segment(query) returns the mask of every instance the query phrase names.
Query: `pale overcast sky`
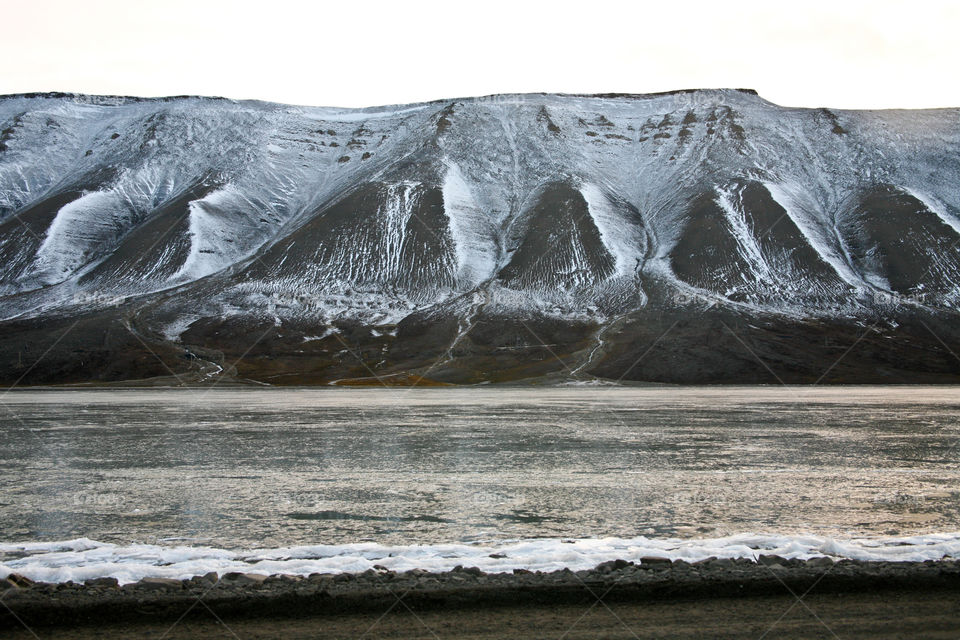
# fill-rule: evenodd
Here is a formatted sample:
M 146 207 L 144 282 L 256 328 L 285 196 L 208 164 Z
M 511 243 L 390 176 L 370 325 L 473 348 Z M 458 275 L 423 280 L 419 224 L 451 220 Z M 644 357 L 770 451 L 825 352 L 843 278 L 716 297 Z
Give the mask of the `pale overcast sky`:
M 858 1 L 670 2 L 524 2 L 520 0 L 464 2 L 328 2 L 184 0 L 141 2 L 134 0 L 8 0 L 3 9 L 1 93 L 54 90 L 89 93 L 155 96 L 185 94 L 217 95 L 313 105 L 364 106 L 506 92 L 651 92 L 694 87 L 749 87 L 779 105 L 851 108 L 960 106 L 958 39 L 960 35 L 960 3 L 913 0 L 909 2 Z

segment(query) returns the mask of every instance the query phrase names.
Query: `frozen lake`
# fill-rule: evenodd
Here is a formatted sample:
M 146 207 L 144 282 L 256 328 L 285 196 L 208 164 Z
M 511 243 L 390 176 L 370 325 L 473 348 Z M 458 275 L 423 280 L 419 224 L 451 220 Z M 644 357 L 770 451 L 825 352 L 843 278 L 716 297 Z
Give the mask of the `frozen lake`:
M 48 541 L 87 537 L 101 542 L 206 545 L 230 549 L 371 541 L 386 544 L 493 541 L 537 537 L 713 537 L 748 532 L 849 537 L 904 536 L 960 530 L 960 389 L 951 387 L 784 388 L 780 387 L 623 388 L 574 386 L 545 388 L 246 390 L 133 390 L 11 391 L 0 399 L 0 542 Z

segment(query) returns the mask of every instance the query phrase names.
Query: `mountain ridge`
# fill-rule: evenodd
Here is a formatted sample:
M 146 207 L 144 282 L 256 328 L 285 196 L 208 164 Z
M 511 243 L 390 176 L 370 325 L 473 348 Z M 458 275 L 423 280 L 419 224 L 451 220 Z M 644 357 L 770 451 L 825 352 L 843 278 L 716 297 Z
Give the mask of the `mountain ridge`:
M 716 92 L 733 91 L 760 97 L 756 90 L 747 88 L 719 88 L 693 88 L 644 93 L 607 92 L 594 94 L 586 93 L 540 92 L 508 93 L 498 93 L 479 96 L 465 96 L 442 98 L 409 103 L 389 103 L 355 107 L 345 107 L 333 105 L 311 105 L 279 102 L 247 98 L 231 98 L 223 96 L 192 94 L 161 96 L 142 96 L 111 94 L 94 94 L 54 91 L 41 91 L 0 94 L 0 101 L 10 99 L 70 99 L 82 102 L 96 103 L 102 101 L 109 106 L 119 106 L 126 103 L 159 102 L 171 102 L 191 99 L 229 102 L 238 104 L 249 103 L 287 107 L 322 108 L 360 111 L 425 105 L 446 104 L 452 102 L 475 101 L 481 102 L 513 97 L 542 97 L 549 96 L 560 97 L 641 99 L 701 92 Z

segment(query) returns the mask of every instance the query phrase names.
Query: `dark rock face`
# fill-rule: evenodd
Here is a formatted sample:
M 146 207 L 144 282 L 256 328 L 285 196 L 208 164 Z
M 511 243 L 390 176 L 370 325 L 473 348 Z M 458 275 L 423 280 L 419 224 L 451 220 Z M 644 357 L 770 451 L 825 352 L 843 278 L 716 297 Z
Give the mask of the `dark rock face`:
M 518 223 L 523 229 L 519 244 L 513 251 L 509 262 L 497 275 L 504 286 L 517 289 L 558 287 L 564 290 L 595 285 L 611 277 L 615 267 L 615 260 L 603 244 L 599 230 L 589 215 L 588 205 L 582 194 L 567 183 L 546 184 L 532 208 Z M 570 264 L 570 256 L 580 257 L 579 264 Z
M 518 95 L 356 110 L 308 108 L 196 98 L 145 100 L 48 94 L 0 98 L 0 376 L 5 384 L 107 383 L 204 384 L 222 380 L 285 385 L 346 384 L 424 384 L 607 379 L 675 383 L 960 382 L 960 363 L 953 354 L 960 289 L 960 123 L 955 110 L 870 112 L 783 109 L 748 91 L 720 90 L 637 96 Z

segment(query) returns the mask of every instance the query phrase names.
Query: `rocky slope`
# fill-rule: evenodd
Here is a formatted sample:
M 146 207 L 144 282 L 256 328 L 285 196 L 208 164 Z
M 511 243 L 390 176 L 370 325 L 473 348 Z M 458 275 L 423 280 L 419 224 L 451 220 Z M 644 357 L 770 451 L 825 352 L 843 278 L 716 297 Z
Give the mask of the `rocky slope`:
M 960 276 L 960 110 L 847 112 L 779 107 L 746 90 L 705 90 L 634 96 L 508 95 L 366 109 L 315 108 L 203 98 L 136 99 L 49 94 L 0 97 L 0 369 L 7 384 L 149 380 L 177 384 L 238 380 L 271 384 L 493 382 L 542 379 L 683 382 L 960 382 L 960 360 L 954 354 Z

